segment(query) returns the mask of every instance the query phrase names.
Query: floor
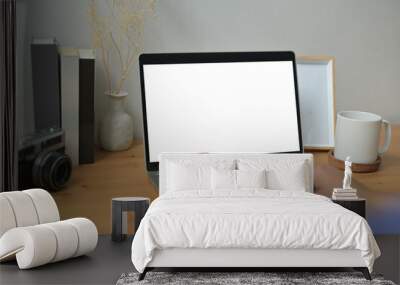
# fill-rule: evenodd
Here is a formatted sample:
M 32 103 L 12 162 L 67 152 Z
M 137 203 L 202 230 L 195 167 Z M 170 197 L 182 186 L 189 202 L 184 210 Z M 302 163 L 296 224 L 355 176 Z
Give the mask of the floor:
M 112 242 L 109 235 L 103 235 L 99 237 L 99 242 L 95 251 L 88 255 L 28 270 L 19 270 L 15 261 L 6 263 L 0 264 L 0 284 L 2 285 L 33 284 L 31 285 L 56 284 L 115 284 L 121 274 L 125 272 L 132 272 L 134 269 L 130 259 L 130 248 L 132 237 L 122 242 Z M 378 259 L 375 265 L 375 271 L 384 275 L 386 279 L 399 283 L 399 275 L 400 269 L 399 260 L 394 256 L 386 253 L 384 260 L 383 258 Z M 382 251 L 390 253 L 395 251 L 399 252 L 400 237 L 383 236 L 377 238 L 378 243 Z M 339 269 L 336 271 L 341 271 L 344 269 Z
M 115 284 L 122 273 L 127 272 L 132 272 L 134 268 L 130 260 L 130 254 L 131 238 L 119 243 L 112 242 L 110 235 L 101 235 L 96 250 L 87 256 L 83 256 L 72 259 L 27 270 L 19 270 L 15 262 L 11 262 L 0 264 L 0 285 L 23 284 L 102 284 Z

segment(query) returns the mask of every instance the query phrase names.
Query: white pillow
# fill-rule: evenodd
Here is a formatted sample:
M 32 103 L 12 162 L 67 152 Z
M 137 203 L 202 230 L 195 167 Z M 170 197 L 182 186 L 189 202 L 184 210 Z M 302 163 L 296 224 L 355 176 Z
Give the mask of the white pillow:
M 167 188 L 172 191 L 180 191 L 198 189 L 210 189 L 210 167 L 202 166 L 184 165 L 170 162 L 168 166 L 168 173 Z
M 282 190 L 305 191 L 308 187 L 309 183 L 308 179 L 310 171 L 305 160 L 285 159 L 278 158 L 272 159 L 242 159 L 238 160 L 238 166 L 239 170 L 253 170 L 258 169 L 260 170 L 265 169 L 267 172 L 267 189 Z
M 264 168 L 263 170 L 238 170 L 236 171 L 237 179 L 237 188 L 267 188 L 267 172 Z
M 223 169 L 219 169 L 211 168 L 211 190 L 225 189 L 229 189 L 234 190 L 244 188 L 266 188 L 267 182 L 266 170 L 237 170 Z
M 303 161 L 302 163 L 294 164 L 293 167 L 285 169 L 277 169 L 269 170 L 267 176 L 268 184 L 268 188 L 276 190 L 283 190 L 306 191 L 308 185 L 305 173 L 306 173 L 305 168 L 305 164 Z
M 236 161 L 232 159 L 189 159 L 173 159 L 165 161 L 166 179 L 165 178 L 166 191 L 177 191 L 199 189 L 211 190 L 211 168 L 220 169 L 234 169 Z
M 225 189 L 236 189 L 236 170 L 226 169 L 219 169 L 211 168 L 211 188 L 212 190 Z

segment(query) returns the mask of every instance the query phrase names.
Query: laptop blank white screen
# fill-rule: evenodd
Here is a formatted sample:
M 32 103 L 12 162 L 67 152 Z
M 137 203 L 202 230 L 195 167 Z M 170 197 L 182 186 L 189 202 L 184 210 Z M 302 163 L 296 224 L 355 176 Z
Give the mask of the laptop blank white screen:
M 267 153 L 300 151 L 299 132 L 297 116 L 293 63 L 289 61 L 266 61 L 262 62 L 185 63 L 181 64 L 144 64 L 143 68 L 146 104 L 149 157 L 150 162 L 157 162 L 160 152 L 258 152 Z

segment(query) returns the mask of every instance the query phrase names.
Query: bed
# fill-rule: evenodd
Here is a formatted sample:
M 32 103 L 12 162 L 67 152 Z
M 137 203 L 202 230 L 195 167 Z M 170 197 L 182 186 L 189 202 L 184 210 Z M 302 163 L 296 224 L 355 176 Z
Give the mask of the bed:
M 332 202 L 328 197 L 313 194 L 313 158 L 311 154 L 203 154 L 165 153 L 160 156 L 160 195 L 151 205 L 137 230 L 132 245 L 132 261 L 136 269 L 141 273 L 138 279 L 143 279 L 147 271 L 154 268 L 213 267 L 227 267 L 245 270 L 244 268 L 297 267 L 351 267 L 361 270 L 366 278 L 370 280 L 374 261 L 379 256 L 380 252 L 366 219 Z

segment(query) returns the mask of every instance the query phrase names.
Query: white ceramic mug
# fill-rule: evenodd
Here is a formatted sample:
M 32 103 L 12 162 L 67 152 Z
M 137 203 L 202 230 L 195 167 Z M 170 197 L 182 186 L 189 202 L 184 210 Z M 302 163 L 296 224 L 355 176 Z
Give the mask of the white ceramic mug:
M 334 154 L 336 158 L 344 161 L 348 155 L 351 157 L 351 161 L 355 163 L 367 164 L 372 163 L 381 155 L 388 150 L 391 139 L 391 128 L 390 123 L 379 116 L 372 113 L 357 111 L 342 111 L 337 114 L 335 137 L 335 147 Z M 382 148 L 379 145 L 381 125 L 384 127 L 385 135 L 384 142 Z

